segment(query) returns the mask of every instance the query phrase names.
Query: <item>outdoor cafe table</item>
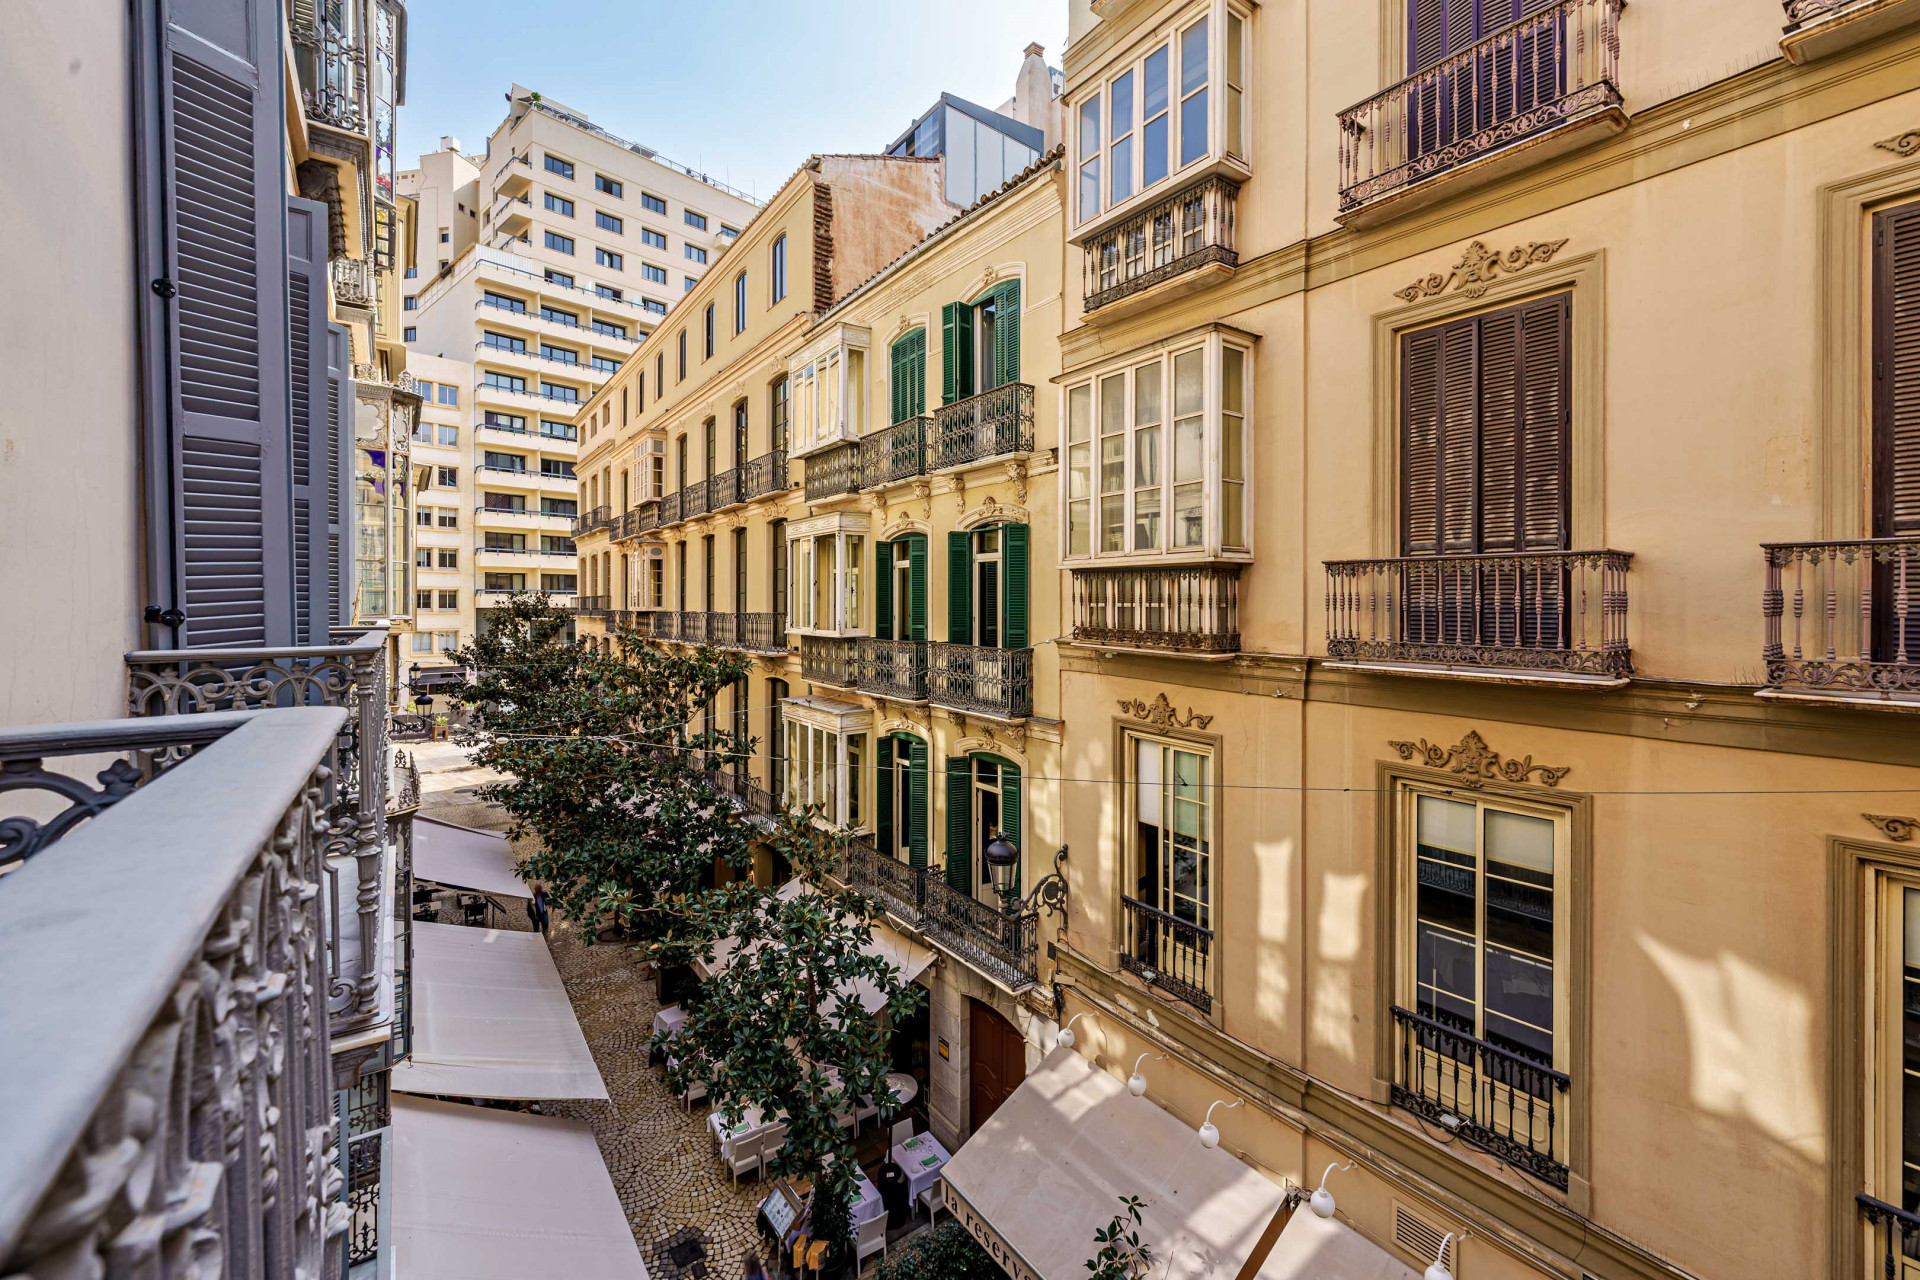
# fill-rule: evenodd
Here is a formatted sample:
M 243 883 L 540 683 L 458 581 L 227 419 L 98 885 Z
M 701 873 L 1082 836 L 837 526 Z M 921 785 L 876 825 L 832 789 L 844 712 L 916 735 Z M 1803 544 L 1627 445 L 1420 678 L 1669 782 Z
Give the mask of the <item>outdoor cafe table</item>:
M 669 1036 L 677 1035 L 687 1016 L 685 1008 L 680 1005 L 670 1005 L 658 1011 L 653 1020 L 653 1028 L 656 1033 L 664 1032 Z
M 752 1106 L 744 1108 L 739 1122 L 730 1127 L 726 1126 L 722 1113 L 718 1110 L 711 1111 L 708 1118 L 708 1124 L 718 1144 L 722 1157 L 731 1160 L 735 1143 L 745 1138 L 758 1135 L 774 1125 L 766 1121 L 760 1109 Z
M 856 1228 L 885 1213 L 885 1207 L 878 1190 L 863 1172 L 857 1172 L 851 1214 L 852 1225 Z
M 917 1201 L 921 1194 L 939 1179 L 941 1169 L 952 1156 L 931 1133 L 920 1133 L 892 1147 L 891 1158 L 908 1174 L 910 1200 Z

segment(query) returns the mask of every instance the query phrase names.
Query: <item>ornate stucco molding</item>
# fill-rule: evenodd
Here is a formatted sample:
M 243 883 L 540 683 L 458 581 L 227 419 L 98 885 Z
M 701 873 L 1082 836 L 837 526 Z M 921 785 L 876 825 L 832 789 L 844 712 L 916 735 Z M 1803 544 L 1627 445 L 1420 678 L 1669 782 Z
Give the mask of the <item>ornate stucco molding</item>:
M 1873 143 L 1873 147 L 1904 157 L 1911 156 L 1920 153 L 1920 129 L 1914 129 Z
M 1026 508 L 1001 504 L 990 494 L 984 497 L 980 505 L 965 513 L 956 521 L 958 528 L 969 529 L 996 524 L 1009 524 L 1030 523 L 1030 513 Z
M 1562 239 L 1548 242 L 1530 242 L 1501 254 L 1487 249 L 1483 242 L 1476 240 L 1467 245 L 1460 260 L 1448 273 L 1433 273 L 1395 292 L 1395 296 L 1410 304 L 1454 291 L 1476 300 L 1501 276 L 1518 274 L 1531 266 L 1549 262 L 1569 240 Z
M 922 504 L 924 518 L 930 520 L 932 512 L 933 485 L 929 479 L 915 479 L 912 483 L 912 490 L 914 495 Z
M 1920 827 L 1920 820 L 1912 817 L 1870 814 L 1862 813 L 1863 819 L 1877 829 L 1889 840 L 1900 843 L 1911 842 Z
M 1402 760 L 1416 761 L 1434 769 L 1444 769 L 1459 778 L 1464 787 L 1479 788 L 1488 782 L 1529 783 L 1537 773 L 1539 785 L 1554 787 L 1571 771 L 1570 767 L 1535 765 L 1530 755 L 1517 759 L 1504 758 L 1487 746 L 1477 731 L 1469 730 L 1457 745 L 1449 747 L 1434 746 L 1425 740 L 1388 742 Z
M 1123 712 L 1157 729 L 1182 728 L 1206 729 L 1214 716 L 1197 714 L 1190 706 L 1183 715 L 1177 711 L 1164 692 L 1159 692 L 1151 703 L 1138 699 L 1120 699 L 1117 703 Z

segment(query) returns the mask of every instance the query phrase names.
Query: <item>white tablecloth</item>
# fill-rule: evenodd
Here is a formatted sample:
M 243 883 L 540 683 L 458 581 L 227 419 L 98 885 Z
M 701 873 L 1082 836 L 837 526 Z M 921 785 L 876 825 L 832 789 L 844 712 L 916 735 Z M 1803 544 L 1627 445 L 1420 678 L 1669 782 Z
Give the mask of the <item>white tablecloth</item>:
M 856 1228 L 871 1220 L 884 1214 L 885 1208 L 877 1189 L 863 1173 L 859 1173 L 856 1180 L 855 1193 L 851 1219 L 852 1225 Z
M 670 1036 L 677 1035 L 687 1016 L 686 1010 L 681 1005 L 672 1005 L 661 1009 L 657 1012 L 653 1021 L 653 1028 L 656 1033 L 663 1032 Z
M 709 1113 L 708 1124 L 718 1144 L 722 1157 L 728 1160 L 733 1158 L 734 1144 L 741 1139 L 757 1136 L 774 1125 L 766 1121 L 758 1108 L 750 1106 L 743 1110 L 740 1122 L 732 1127 L 725 1126 L 724 1118 L 719 1110 Z
M 931 1133 L 921 1133 L 892 1148 L 891 1157 L 908 1176 L 910 1198 L 915 1200 L 939 1179 L 941 1167 L 952 1157 Z
M 893 1097 L 894 1108 L 902 1108 L 911 1103 L 917 1095 L 918 1087 L 916 1080 L 910 1075 L 897 1072 L 887 1074 L 886 1080 Z

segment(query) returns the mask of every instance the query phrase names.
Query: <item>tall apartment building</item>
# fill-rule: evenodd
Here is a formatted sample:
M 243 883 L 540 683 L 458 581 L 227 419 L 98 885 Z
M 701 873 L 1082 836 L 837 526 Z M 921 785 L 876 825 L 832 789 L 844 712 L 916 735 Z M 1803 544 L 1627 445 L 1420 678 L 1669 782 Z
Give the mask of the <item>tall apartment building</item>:
M 467 643 L 492 609 L 518 592 L 540 591 L 570 603 L 579 589 L 572 541 L 578 506 L 576 414 L 734 239 L 759 207 L 743 194 L 607 132 L 577 113 L 516 84 L 507 116 L 489 139 L 485 157 L 464 157 L 451 137 L 399 181 L 418 211 L 402 325 L 412 370 L 435 385 L 434 440 L 415 445 L 416 511 L 434 511 L 432 566 L 414 594 L 435 607 L 415 628 L 435 638 L 407 641 L 409 663 L 439 664 L 449 634 Z M 455 556 L 444 544 L 447 516 L 457 516 L 462 543 Z M 459 561 L 455 582 L 442 560 Z

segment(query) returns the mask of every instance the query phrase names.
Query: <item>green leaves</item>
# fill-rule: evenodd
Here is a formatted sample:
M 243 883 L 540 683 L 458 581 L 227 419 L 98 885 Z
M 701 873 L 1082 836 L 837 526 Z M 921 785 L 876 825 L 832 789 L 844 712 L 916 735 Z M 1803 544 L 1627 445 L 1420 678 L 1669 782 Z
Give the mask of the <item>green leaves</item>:
M 890 1250 L 878 1269 L 878 1280 L 1005 1280 L 1005 1274 L 959 1222 L 949 1217 L 938 1225 L 913 1235 L 901 1246 Z
M 1100 1250 L 1086 1264 L 1093 1280 L 1145 1280 L 1154 1261 L 1151 1247 L 1142 1243 L 1139 1235 L 1144 1201 L 1137 1196 L 1120 1196 L 1122 1212 L 1115 1215 L 1108 1225 L 1095 1230 L 1094 1239 Z

